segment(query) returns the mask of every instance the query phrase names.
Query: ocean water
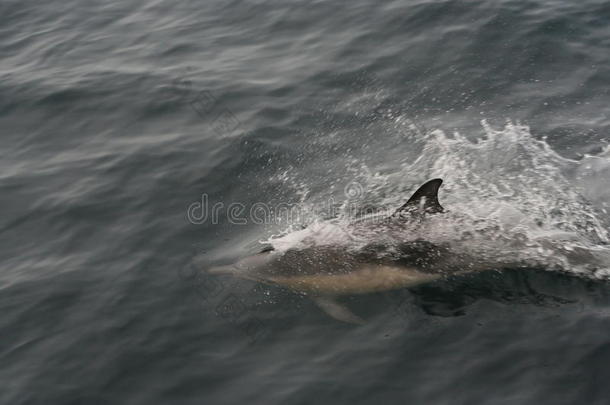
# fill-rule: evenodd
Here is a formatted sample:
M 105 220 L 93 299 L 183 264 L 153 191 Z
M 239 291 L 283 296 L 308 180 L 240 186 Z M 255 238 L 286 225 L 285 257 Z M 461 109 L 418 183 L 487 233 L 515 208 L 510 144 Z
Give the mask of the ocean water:
M 607 404 L 610 400 L 610 66 L 610 4 L 605 1 L 284 1 L 59 1 L 1 0 L 0 17 L 0 404 L 369 404 L 373 403 L 452 404 Z M 489 258 L 522 260 L 529 265 L 455 277 L 409 289 L 342 299 L 368 322 L 360 327 L 341 323 L 325 315 L 307 297 L 282 288 L 205 273 L 207 266 L 231 261 L 261 249 L 265 243 L 294 247 L 305 234 L 322 243 L 341 243 L 345 223 L 369 209 L 390 210 L 402 205 L 420 183 L 435 176 L 445 179 L 439 196 L 448 213 L 425 225 L 427 238 Z M 359 235 L 372 242 L 383 235 Z

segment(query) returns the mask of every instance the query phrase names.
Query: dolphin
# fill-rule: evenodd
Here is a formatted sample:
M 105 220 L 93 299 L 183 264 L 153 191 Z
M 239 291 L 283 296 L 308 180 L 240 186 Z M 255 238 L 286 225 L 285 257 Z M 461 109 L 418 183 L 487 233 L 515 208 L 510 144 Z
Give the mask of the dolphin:
M 369 243 L 355 249 L 340 245 L 325 244 L 321 245 L 312 244 L 302 247 L 283 250 L 268 246 L 258 253 L 244 258 L 232 264 L 210 268 L 208 272 L 212 274 L 226 274 L 263 283 L 282 286 L 309 296 L 325 313 L 338 320 L 351 323 L 364 323 L 363 319 L 350 310 L 336 299 L 346 295 L 371 293 L 411 287 L 436 280 L 451 275 L 493 269 L 495 265 L 452 251 L 449 247 L 432 243 L 421 239 L 405 241 L 395 237 L 383 243 Z M 440 215 L 445 211 L 438 201 L 438 192 L 443 180 L 436 178 L 425 183 L 399 208 L 382 222 L 371 225 L 359 223 L 352 225 L 355 232 L 364 227 L 369 234 L 386 235 L 403 228 L 408 224 L 413 225 L 425 220 L 426 215 Z

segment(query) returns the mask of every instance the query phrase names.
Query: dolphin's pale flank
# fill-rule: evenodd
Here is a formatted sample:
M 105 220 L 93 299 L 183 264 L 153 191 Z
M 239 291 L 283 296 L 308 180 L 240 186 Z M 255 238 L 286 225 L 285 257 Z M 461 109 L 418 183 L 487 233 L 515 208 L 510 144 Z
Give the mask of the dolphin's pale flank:
M 362 319 L 336 300 L 337 296 L 369 293 L 409 287 L 435 280 L 447 275 L 490 269 L 483 263 L 474 261 L 469 257 L 451 252 L 447 247 L 439 246 L 423 240 L 402 241 L 390 238 L 390 242 L 368 244 L 355 249 L 340 245 L 309 246 L 281 251 L 272 247 L 265 248 L 258 254 L 244 258 L 231 265 L 214 267 L 207 271 L 214 274 L 227 274 L 260 282 L 283 286 L 310 296 L 318 306 L 331 316 L 345 322 L 362 323 Z M 433 179 L 423 185 L 393 214 L 381 223 L 371 224 L 354 224 L 353 227 L 367 227 L 368 231 L 381 236 L 403 227 L 409 222 L 425 220 L 425 214 L 438 214 L 444 211 L 438 200 L 438 193 L 442 179 Z

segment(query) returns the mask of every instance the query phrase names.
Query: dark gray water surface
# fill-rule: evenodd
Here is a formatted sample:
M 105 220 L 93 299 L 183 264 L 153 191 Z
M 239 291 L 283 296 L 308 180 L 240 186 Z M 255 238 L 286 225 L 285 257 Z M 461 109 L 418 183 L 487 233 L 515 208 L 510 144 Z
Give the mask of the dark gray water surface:
M 501 168 L 519 164 L 513 181 L 577 189 L 594 213 L 583 219 L 544 206 L 556 193 L 536 202 L 540 215 L 564 215 L 563 224 L 592 218 L 608 231 L 604 209 L 610 208 L 610 161 L 606 147 L 610 139 L 610 4 L 606 1 L 196 1 L 0 0 L 0 402 L 4 404 L 496 404 L 607 404 L 610 400 L 610 261 L 589 264 L 584 254 L 577 269 L 554 271 L 543 265 L 554 256 L 541 250 L 541 266 L 473 275 L 407 290 L 344 298 L 351 308 L 369 320 L 365 326 L 346 325 L 329 318 L 304 296 L 279 288 L 202 273 L 203 263 L 225 262 L 259 249 L 258 242 L 286 228 L 286 224 L 231 223 L 224 214 L 229 203 L 303 203 L 311 207 L 333 195 L 339 206 L 346 183 L 367 176 L 376 185 L 366 203 L 402 203 L 414 186 L 426 177 L 445 176 L 447 194 L 486 196 L 481 177 L 490 188 L 509 177 Z M 486 144 L 472 154 L 449 135 L 456 131 L 472 141 L 486 136 L 481 120 L 499 131 L 495 143 L 509 142 L 510 162 L 506 161 L 503 147 Z M 212 203 L 225 203 L 218 220 L 187 221 L 187 208 L 205 194 Z M 565 184 L 545 172 L 556 167 L 539 159 L 554 153 L 566 159 Z M 574 238 L 595 252 L 609 248 L 607 241 L 584 232 Z M 545 140 L 538 152 L 521 155 L 522 140 Z M 429 134 L 436 129 L 448 134 L 431 149 Z M 529 125 L 513 139 L 507 121 Z M 420 157 L 421 179 L 406 167 Z M 579 198 L 556 195 L 559 202 Z

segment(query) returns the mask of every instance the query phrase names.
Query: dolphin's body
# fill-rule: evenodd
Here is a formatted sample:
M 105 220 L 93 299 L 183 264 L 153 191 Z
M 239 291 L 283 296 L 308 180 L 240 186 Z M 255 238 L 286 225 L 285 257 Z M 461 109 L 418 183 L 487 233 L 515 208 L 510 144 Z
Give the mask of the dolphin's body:
M 231 265 L 211 268 L 209 273 L 220 274 L 224 273 L 260 282 L 280 285 L 308 295 L 327 313 L 338 320 L 361 324 L 361 319 L 344 306 L 336 301 L 336 297 L 343 295 L 371 293 L 409 287 L 435 280 L 448 275 L 484 270 L 494 268 L 478 261 L 473 261 L 470 257 L 452 252 L 446 247 L 440 246 L 421 240 L 406 242 L 396 240 L 390 244 L 369 244 L 357 249 L 348 249 L 342 246 L 325 245 L 280 251 L 270 247 L 255 255 L 244 258 Z M 435 214 L 443 212 L 437 196 L 442 179 L 433 179 L 421 186 L 410 199 L 382 224 L 373 225 L 372 230 L 379 235 L 404 227 L 405 221 L 422 221 L 425 214 Z

